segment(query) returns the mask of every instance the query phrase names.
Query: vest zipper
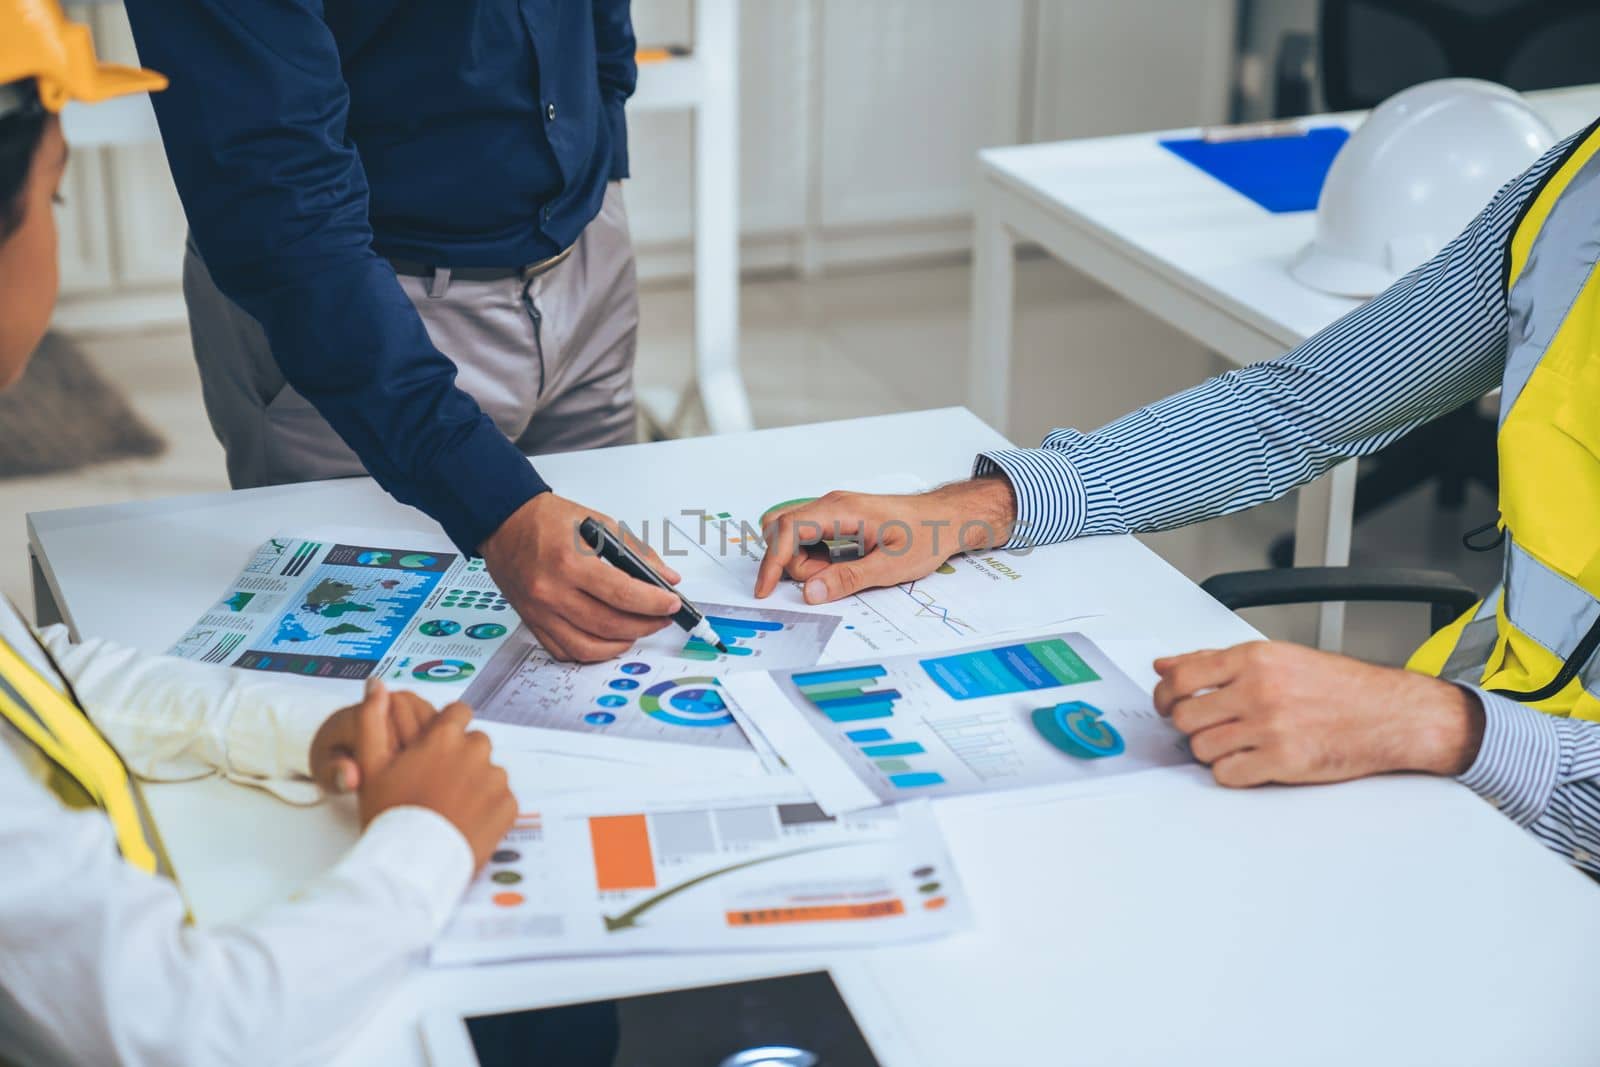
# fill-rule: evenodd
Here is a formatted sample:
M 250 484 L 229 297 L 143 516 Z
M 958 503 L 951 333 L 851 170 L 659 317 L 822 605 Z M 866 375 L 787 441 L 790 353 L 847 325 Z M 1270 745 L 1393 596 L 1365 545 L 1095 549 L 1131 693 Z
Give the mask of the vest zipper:
M 1590 627 L 1556 675 L 1546 685 L 1534 690 L 1521 692 L 1494 688 L 1490 692 L 1524 703 L 1533 703 L 1552 697 L 1563 690 L 1586 664 L 1600 646 L 1600 618 Z

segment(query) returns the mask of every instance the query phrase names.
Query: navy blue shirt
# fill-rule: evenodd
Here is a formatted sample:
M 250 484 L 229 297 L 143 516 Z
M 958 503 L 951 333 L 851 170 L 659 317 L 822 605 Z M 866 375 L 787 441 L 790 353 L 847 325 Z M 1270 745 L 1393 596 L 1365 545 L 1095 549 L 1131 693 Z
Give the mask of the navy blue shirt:
M 168 157 L 195 242 L 218 287 L 262 324 L 284 377 L 318 409 L 388 492 L 434 516 L 463 550 L 474 551 L 519 505 L 549 487 L 455 382 L 455 367 L 433 344 L 384 256 L 397 256 L 450 267 L 514 267 L 550 256 L 571 244 L 599 211 L 607 181 L 627 175 L 624 103 L 636 84 L 635 41 L 625 0 L 126 0 L 142 63 L 169 76 L 171 88 L 153 97 Z

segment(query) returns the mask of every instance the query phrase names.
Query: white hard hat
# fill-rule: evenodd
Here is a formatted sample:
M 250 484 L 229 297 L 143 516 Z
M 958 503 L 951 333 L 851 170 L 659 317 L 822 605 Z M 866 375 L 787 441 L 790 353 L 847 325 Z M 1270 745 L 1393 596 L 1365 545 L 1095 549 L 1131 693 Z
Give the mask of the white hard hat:
M 1553 131 L 1519 94 L 1501 85 L 1473 79 L 1442 79 L 1403 90 L 1380 105 L 1353 134 L 1332 163 L 1320 196 L 1314 241 L 1290 264 L 1290 273 L 1305 285 L 1341 296 L 1371 297 L 1435 254 L 1479 213 L 1502 185 L 1522 172 L 1556 141 Z

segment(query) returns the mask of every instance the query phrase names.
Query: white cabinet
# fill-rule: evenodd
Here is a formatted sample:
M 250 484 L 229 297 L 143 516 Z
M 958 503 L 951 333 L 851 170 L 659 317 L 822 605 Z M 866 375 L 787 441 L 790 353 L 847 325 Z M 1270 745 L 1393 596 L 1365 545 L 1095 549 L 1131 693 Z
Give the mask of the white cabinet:
M 61 201 L 56 209 L 59 238 L 60 285 L 63 296 L 104 292 L 114 287 L 110 227 L 107 209 L 108 194 L 105 179 L 105 163 L 101 149 L 80 149 L 71 152 L 62 182 Z
M 62 239 L 61 266 L 63 305 L 57 321 L 67 325 L 92 326 L 169 320 L 182 313 L 178 295 L 186 222 L 147 103 L 143 98 L 122 98 L 69 116 L 68 133 L 74 143 L 65 178 L 63 205 L 57 209 Z M 69 5 L 69 17 L 92 24 L 98 55 L 106 61 L 133 64 L 138 61 L 125 14 L 119 4 Z
M 811 11 L 807 1 L 745 0 L 740 9 L 740 231 L 747 236 L 795 233 L 805 227 L 808 171 Z M 629 114 L 629 144 L 633 178 L 626 189 L 632 227 L 644 267 L 668 271 L 687 270 L 687 257 L 652 258 L 651 252 L 686 246 L 691 234 L 691 116 L 682 110 Z M 635 0 L 634 29 L 641 46 L 692 45 L 690 0 Z
M 134 137 L 132 143 L 104 149 L 114 244 L 114 268 L 119 284 L 130 287 L 178 284 L 188 224 L 170 174 L 165 154 L 158 140 Z M 99 53 L 109 61 L 136 64 L 138 60 L 128 20 L 120 4 L 106 4 L 96 11 L 95 36 Z
M 1024 0 L 869 0 L 822 0 L 820 172 L 819 220 L 825 228 L 858 227 L 953 218 L 970 214 L 973 198 L 976 148 L 1027 139 L 1020 116 L 1022 75 L 1025 63 Z
M 745 267 L 820 270 L 835 265 L 962 251 L 969 246 L 976 150 L 984 146 L 1219 122 L 1226 116 L 1236 30 L 1235 0 L 745 0 L 741 3 L 741 226 Z M 679 274 L 689 270 L 689 120 L 682 114 L 642 114 L 630 118 L 632 166 L 629 205 L 643 277 Z M 641 44 L 686 43 L 692 0 L 634 0 L 634 20 Z
M 1234 0 L 740 0 L 740 222 L 745 267 L 820 270 L 834 264 L 959 251 L 969 246 L 975 151 L 989 145 L 1222 121 L 1225 114 L 1236 30 Z M 139 319 L 182 313 L 177 296 L 185 225 L 162 152 L 152 142 L 75 151 L 62 210 L 65 315 L 92 314 L 96 303 Z M 688 274 L 691 221 L 691 117 L 680 111 L 630 115 L 630 215 L 644 278 Z M 634 22 L 641 45 L 692 44 L 693 0 L 634 0 Z M 115 61 L 135 62 L 133 44 L 119 3 L 69 7 L 73 17 L 93 22 L 100 54 Z
M 1237 29 L 1235 0 L 1116 0 L 1115 4 L 1080 0 L 1041 0 L 1037 9 L 1031 141 L 1051 141 L 1221 122 L 1226 117 Z

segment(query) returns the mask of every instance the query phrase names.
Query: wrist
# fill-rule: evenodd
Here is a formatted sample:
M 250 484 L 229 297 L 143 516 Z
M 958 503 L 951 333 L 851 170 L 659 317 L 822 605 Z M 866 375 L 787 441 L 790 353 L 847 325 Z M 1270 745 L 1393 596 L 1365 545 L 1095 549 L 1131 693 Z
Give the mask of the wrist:
M 1438 679 L 1413 676 L 1427 682 L 1428 696 L 1419 706 L 1419 713 L 1413 716 L 1414 740 L 1411 747 L 1414 757 L 1405 768 L 1448 777 L 1458 777 L 1471 767 L 1481 746 L 1484 730 L 1484 712 L 1478 697 L 1468 689 Z
M 508 515 L 496 529 L 485 538 L 479 547 L 478 554 L 487 560 L 491 560 L 510 544 L 525 536 L 531 536 L 532 527 L 537 517 L 555 501 L 556 497 L 552 490 L 545 488 L 528 499 Z
M 983 475 L 935 490 L 933 495 L 939 511 L 951 515 L 956 528 L 959 551 L 970 552 L 995 548 L 1008 542 L 1016 520 L 1016 498 L 1009 480 L 1000 475 Z

